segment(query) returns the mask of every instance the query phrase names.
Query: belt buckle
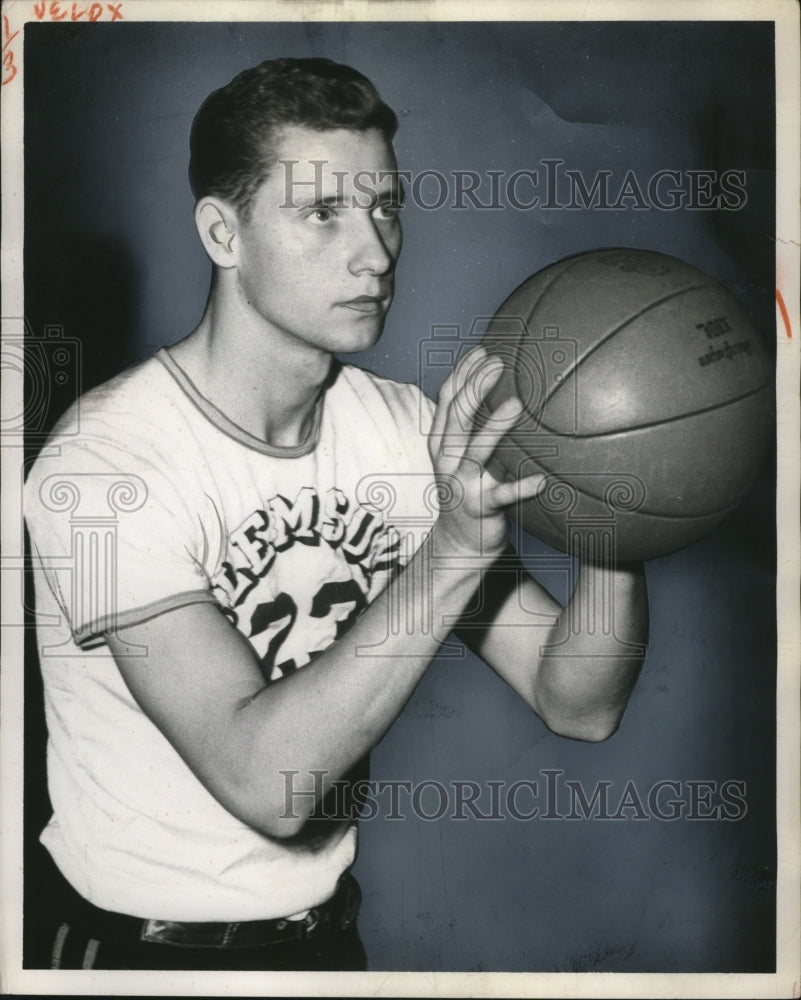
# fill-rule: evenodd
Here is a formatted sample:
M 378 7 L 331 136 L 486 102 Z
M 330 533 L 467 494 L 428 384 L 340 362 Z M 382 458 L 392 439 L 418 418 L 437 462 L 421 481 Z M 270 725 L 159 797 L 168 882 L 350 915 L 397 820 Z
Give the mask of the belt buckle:
M 226 937 L 232 927 L 238 925 L 203 922 L 193 924 L 177 921 L 169 921 L 157 919 L 146 919 L 142 924 L 139 939 L 143 942 L 193 948 L 201 947 L 210 948 L 227 947 Z
M 320 914 L 318 909 L 311 908 L 303 921 L 306 936 L 313 933 L 320 923 Z

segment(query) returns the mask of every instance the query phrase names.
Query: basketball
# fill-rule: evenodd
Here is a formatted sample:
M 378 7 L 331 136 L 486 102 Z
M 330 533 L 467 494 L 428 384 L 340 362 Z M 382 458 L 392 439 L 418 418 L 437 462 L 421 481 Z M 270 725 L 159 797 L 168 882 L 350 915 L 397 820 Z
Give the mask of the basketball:
M 545 473 L 544 487 L 535 498 L 519 503 L 515 513 L 523 527 L 553 547 L 574 552 L 580 535 L 584 556 L 596 560 L 640 560 L 666 555 L 703 538 L 735 508 L 757 473 L 768 441 L 772 406 L 772 379 L 765 346 L 732 294 L 709 276 L 675 257 L 644 250 L 626 248 L 594 251 L 567 258 L 533 275 L 515 290 L 492 318 L 482 342 L 490 354 L 504 358 L 503 374 L 486 399 L 490 410 L 513 394 L 523 402 L 522 415 L 495 450 L 488 466 L 497 478 L 510 481 L 535 472 Z

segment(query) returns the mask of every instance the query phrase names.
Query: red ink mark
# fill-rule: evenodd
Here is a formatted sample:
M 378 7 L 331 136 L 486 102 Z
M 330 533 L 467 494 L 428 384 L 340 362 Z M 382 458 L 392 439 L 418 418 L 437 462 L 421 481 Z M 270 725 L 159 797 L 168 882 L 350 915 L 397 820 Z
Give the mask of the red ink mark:
M 778 288 L 776 290 L 776 299 L 785 326 L 787 338 L 792 339 L 792 334 L 790 320 L 783 298 Z
M 75 21 L 79 20 L 88 15 L 88 20 L 93 23 L 101 18 L 103 14 L 103 6 L 99 3 L 94 3 L 88 8 L 79 9 L 77 4 L 73 2 L 71 10 L 71 20 Z
M 104 4 L 95 1 L 88 6 L 82 6 L 76 2 L 72 2 L 69 11 L 70 20 L 74 22 L 85 18 L 92 23 L 102 19 L 107 10 L 111 22 L 123 19 L 122 2 Z M 33 4 L 35 17 L 40 21 L 46 19 L 57 21 L 62 21 L 67 17 L 68 11 L 62 8 L 59 0 L 44 0 Z
M 2 58 L 2 69 L 3 73 L 1 85 L 5 85 L 13 80 L 18 71 L 14 61 L 14 53 L 10 46 L 19 33 L 18 31 L 11 33 L 9 22 L 7 17 L 3 15 L 3 35 Z
M 3 18 L 3 34 L 4 36 L 3 51 L 5 51 L 12 41 L 19 35 L 19 31 L 17 31 L 12 34 L 10 32 L 10 27 L 8 19 L 5 15 Z

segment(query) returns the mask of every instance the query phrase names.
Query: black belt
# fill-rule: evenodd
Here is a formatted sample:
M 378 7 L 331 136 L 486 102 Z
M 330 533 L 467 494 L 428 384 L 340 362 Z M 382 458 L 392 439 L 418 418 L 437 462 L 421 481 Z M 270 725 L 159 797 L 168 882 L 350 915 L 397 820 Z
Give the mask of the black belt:
M 79 896 L 74 900 L 73 915 L 90 935 L 99 939 L 127 940 L 189 948 L 242 948 L 276 945 L 294 941 L 310 941 L 344 931 L 353 924 L 359 912 L 361 893 L 357 880 L 347 871 L 341 876 L 334 894 L 329 900 L 310 909 L 303 919 L 295 920 L 284 918 L 234 922 L 186 922 L 139 918 L 101 910 Z
M 225 923 L 209 922 L 183 922 L 156 920 L 143 921 L 141 932 L 141 941 L 185 947 L 228 948 L 255 947 L 292 941 L 313 940 L 317 937 L 346 930 L 357 917 L 361 900 L 361 893 L 356 879 L 347 873 L 341 878 L 334 896 L 326 902 L 310 909 L 305 918 L 294 920 L 285 918 Z

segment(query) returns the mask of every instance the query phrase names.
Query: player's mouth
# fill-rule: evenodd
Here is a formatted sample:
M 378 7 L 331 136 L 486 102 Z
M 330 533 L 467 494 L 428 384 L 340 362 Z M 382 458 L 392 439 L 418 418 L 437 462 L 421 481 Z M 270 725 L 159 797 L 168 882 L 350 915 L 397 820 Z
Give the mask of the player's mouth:
M 376 314 L 383 311 L 388 301 L 388 296 L 369 296 L 364 295 L 338 303 L 339 305 L 357 312 L 367 314 Z

